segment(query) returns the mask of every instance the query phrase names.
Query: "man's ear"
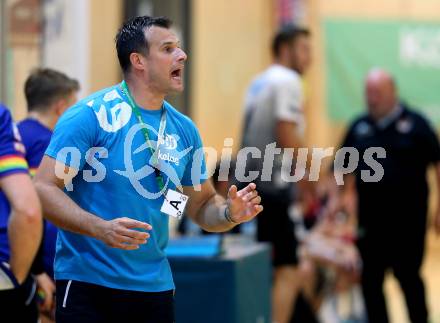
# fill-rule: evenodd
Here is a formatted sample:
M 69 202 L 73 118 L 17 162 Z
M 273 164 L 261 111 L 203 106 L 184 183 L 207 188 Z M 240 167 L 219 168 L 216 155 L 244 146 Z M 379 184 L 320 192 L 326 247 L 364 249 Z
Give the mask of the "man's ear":
M 144 70 L 145 68 L 145 62 L 142 55 L 139 53 L 134 53 L 134 52 L 130 54 L 130 60 L 132 68 L 136 70 Z

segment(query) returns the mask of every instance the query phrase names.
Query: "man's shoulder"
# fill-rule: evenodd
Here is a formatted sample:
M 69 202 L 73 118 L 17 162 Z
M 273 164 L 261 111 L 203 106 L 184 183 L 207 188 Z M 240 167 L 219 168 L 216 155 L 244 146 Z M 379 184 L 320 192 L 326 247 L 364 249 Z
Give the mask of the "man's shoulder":
M 167 110 L 167 111 L 170 115 L 171 116 L 177 120 L 184 126 L 196 129 L 196 126 L 192 119 L 172 106 L 169 102 L 165 101 L 164 104 Z
M 267 70 L 266 73 L 267 86 L 273 91 L 278 94 L 291 95 L 299 95 L 302 91 L 302 83 L 301 78 L 299 74 L 293 70 L 283 66 L 279 65 L 274 65 Z
M 347 134 L 359 134 L 368 133 L 372 130 L 372 125 L 371 120 L 367 113 L 362 113 L 362 114 L 355 117 L 352 121 L 347 124 Z
M 409 117 L 413 119 L 417 122 L 425 124 L 429 124 L 428 118 L 420 112 L 416 110 L 416 109 L 405 104 L 403 104 L 402 107 L 404 108 L 404 112 L 402 117 Z
M 295 71 L 286 67 L 279 65 L 271 65 L 266 71 L 269 80 L 276 84 L 280 83 L 289 82 L 300 82 L 301 78 L 299 74 Z
M 3 120 L 5 118 L 10 118 L 10 112 L 8 108 L 2 104 L 0 102 L 0 120 Z
M 50 142 L 51 134 L 52 136 L 52 131 L 44 126 L 38 121 L 34 119 L 26 118 L 18 123 L 17 126 L 23 143 L 26 147 L 27 152 L 33 146 L 40 144 L 46 145 Z
M 429 132 L 436 132 L 437 125 L 436 125 L 434 121 L 428 118 L 428 116 L 424 115 L 423 112 L 418 111 L 413 107 L 408 107 L 407 105 L 403 105 L 404 109 L 404 112 L 400 119 L 403 119 L 403 121 L 410 121 L 410 125 L 411 123 L 417 131 L 416 132 L 416 133 L 420 133 L 420 132 L 424 133 Z
M 38 133 L 39 134 L 51 134 L 51 131 L 43 125 L 38 121 L 34 119 L 28 118 L 26 118 L 16 124 L 21 134 L 26 131 L 33 132 L 35 135 L 37 131 Z
M 32 127 L 31 120 L 33 119 L 27 118 L 26 118 L 22 120 L 17 123 L 17 128 L 18 126 L 19 130 L 30 127 L 31 125 Z
M 349 127 L 351 127 L 355 126 L 360 123 L 364 123 L 365 122 L 370 123 L 370 118 L 368 114 L 366 113 L 361 113 L 353 118 L 349 123 Z
M 250 85 L 248 90 L 248 94 L 255 94 L 260 93 L 262 89 L 269 90 L 269 91 L 279 89 L 279 88 L 290 89 L 293 91 L 301 87 L 301 79 L 298 73 L 281 65 L 273 64 L 264 71 L 256 76 L 252 81 Z
M 119 102 L 124 101 L 123 97 L 118 89 L 118 85 L 115 85 L 105 88 L 93 93 L 77 102 L 74 106 L 90 107 L 95 110 L 97 107 L 98 111 L 101 107 L 108 109 L 112 107 L 115 103 Z
M 0 136 L 7 134 L 9 135 L 13 124 L 13 120 L 10 112 L 9 109 L 4 106 L 0 104 Z
M 22 141 L 25 145 L 26 147 L 27 152 L 29 148 L 30 147 L 28 147 L 30 143 L 36 141 L 40 134 L 36 128 L 35 122 L 36 121 L 31 119 L 27 118 L 17 123 L 17 127 L 19 131 Z
M 130 118 L 131 114 L 131 108 L 128 103 L 124 100 L 122 94 L 118 89 L 118 85 L 115 85 L 96 92 L 80 100 L 66 111 L 61 118 L 64 122 L 72 118 L 84 118 L 88 120 L 92 119 L 98 121 L 102 129 L 110 132 L 114 132 L 122 127 L 118 126 L 122 123 L 125 125 Z

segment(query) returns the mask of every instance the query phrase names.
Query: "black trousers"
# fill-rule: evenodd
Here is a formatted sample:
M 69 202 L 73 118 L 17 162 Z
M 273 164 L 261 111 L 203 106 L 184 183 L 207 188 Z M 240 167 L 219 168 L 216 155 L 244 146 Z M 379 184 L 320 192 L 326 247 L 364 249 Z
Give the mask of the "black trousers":
M 294 229 L 294 224 L 289 217 L 288 212 L 290 201 L 283 196 L 278 196 L 261 192 L 260 193 L 261 198 L 264 203 L 264 209 L 257 217 L 257 240 L 263 242 L 267 242 L 271 243 L 272 249 L 272 263 L 274 267 L 282 266 L 286 265 L 295 266 L 298 264 L 297 250 L 298 246 L 298 242 L 295 236 Z
M 383 284 L 386 272 L 391 270 L 398 281 L 403 292 L 411 322 L 416 323 L 426 323 L 428 320 L 428 314 L 425 296 L 425 290 L 423 281 L 420 275 L 420 269 L 423 261 L 425 240 L 425 229 L 423 225 L 418 229 L 402 228 L 397 225 L 387 231 L 368 232 L 359 242 L 358 246 L 363 263 L 362 284 L 363 293 L 368 317 L 370 323 L 385 323 L 389 322 L 383 290 Z M 400 231 L 397 235 L 395 231 Z
M 174 323 L 174 298 L 172 290 L 163 292 L 151 292 L 153 293 L 114 289 L 92 284 L 76 281 L 58 280 L 56 284 L 57 291 L 56 296 L 56 323 L 92 323 L 125 322 L 148 323 Z

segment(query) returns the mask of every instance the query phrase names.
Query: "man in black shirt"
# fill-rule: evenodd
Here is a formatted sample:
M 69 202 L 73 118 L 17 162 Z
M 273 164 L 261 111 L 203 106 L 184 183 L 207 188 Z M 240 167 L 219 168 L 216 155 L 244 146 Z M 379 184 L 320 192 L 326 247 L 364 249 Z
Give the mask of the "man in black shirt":
M 366 78 L 365 93 L 369 112 L 352 123 L 343 143 L 343 147 L 355 147 L 359 152 L 359 165 L 353 174 L 358 203 L 357 207 L 359 236 L 358 245 L 363 263 L 362 284 L 369 322 L 377 323 L 388 322 L 383 286 L 384 277 L 387 270 L 391 269 L 399 282 L 404 294 L 411 321 L 419 323 L 427 322 L 428 317 L 424 286 L 420 273 L 424 252 L 428 202 L 428 187 L 426 177 L 427 168 L 431 163 L 436 165 L 437 183 L 440 183 L 440 146 L 436 135 L 425 118 L 399 103 L 394 79 L 385 71 L 376 69 L 370 72 Z M 366 149 L 371 147 L 383 147 L 386 152 L 386 158 L 373 157 L 383 168 L 383 176 L 378 182 L 363 181 L 361 171 L 375 172 L 362 158 Z M 435 223 L 438 232 L 440 225 L 440 215 L 437 211 Z

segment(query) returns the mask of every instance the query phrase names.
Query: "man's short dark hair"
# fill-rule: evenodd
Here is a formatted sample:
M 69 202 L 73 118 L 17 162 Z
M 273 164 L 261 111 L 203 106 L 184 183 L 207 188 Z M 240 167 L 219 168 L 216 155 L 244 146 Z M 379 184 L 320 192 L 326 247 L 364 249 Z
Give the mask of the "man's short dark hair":
M 172 25 L 172 21 L 166 17 L 158 17 L 140 16 L 131 19 L 124 23 L 122 27 L 119 30 L 115 38 L 116 48 L 119 61 L 121 67 L 124 72 L 128 71 L 131 65 L 130 60 L 130 54 L 134 52 L 148 55 L 149 47 L 148 41 L 145 36 L 145 31 L 152 26 L 156 26 L 168 29 Z
M 278 57 L 280 53 L 280 49 L 283 45 L 291 43 L 295 41 L 298 37 L 303 36 L 309 37 L 310 32 L 308 29 L 289 24 L 282 27 L 278 31 L 273 39 L 272 46 L 272 50 L 274 57 Z
M 69 77 L 63 73 L 49 68 L 37 68 L 30 74 L 25 83 L 24 90 L 27 103 L 28 111 L 40 110 L 41 111 L 47 110 L 55 101 L 66 97 L 79 90 L 79 85 L 78 81 Z

